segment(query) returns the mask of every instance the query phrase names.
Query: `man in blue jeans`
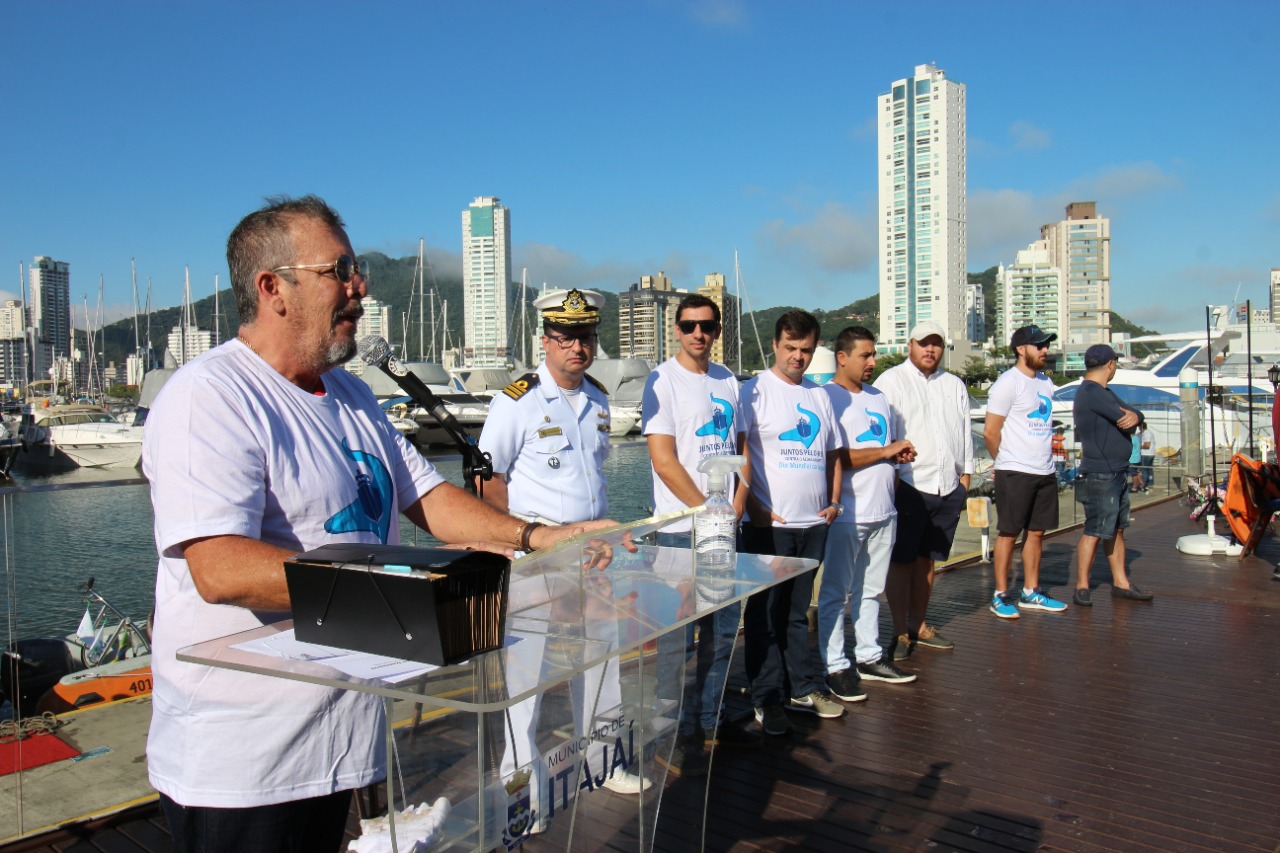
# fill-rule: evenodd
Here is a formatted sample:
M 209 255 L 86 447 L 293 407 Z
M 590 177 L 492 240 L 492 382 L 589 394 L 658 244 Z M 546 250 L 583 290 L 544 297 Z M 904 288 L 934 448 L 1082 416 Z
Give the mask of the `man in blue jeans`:
M 747 493 L 743 548 L 744 552 L 822 560 L 829 528 L 841 508 L 833 500 L 840 445 L 831 403 L 820 387 L 805 377 L 818 342 L 820 328 L 815 316 L 796 309 L 781 316 L 775 326 L 773 367 L 744 384 L 741 394 L 743 453 L 749 459 L 743 477 Z M 787 735 L 792 727 L 783 709 L 835 718 L 842 716 L 845 708 L 822 690 L 809 645 L 807 612 L 812 596 L 815 572 L 806 572 L 748 598 L 744 613 L 746 665 L 756 717 L 767 735 Z
M 1098 344 L 1089 347 L 1085 354 L 1086 375 L 1076 395 L 1073 406 L 1075 425 L 1083 450 L 1074 497 L 1084 505 L 1086 521 L 1076 552 L 1077 582 L 1072 601 L 1079 606 L 1092 606 L 1089 584 L 1090 569 L 1100 538 L 1112 573 L 1112 594 L 1114 598 L 1148 602 L 1154 595 L 1142 591 L 1128 581 L 1125 566 L 1124 530 L 1129 524 L 1129 483 L 1128 472 L 1133 434 L 1145 425 L 1141 413 L 1126 406 L 1108 386 L 1116 371 L 1117 355 L 1109 345 Z

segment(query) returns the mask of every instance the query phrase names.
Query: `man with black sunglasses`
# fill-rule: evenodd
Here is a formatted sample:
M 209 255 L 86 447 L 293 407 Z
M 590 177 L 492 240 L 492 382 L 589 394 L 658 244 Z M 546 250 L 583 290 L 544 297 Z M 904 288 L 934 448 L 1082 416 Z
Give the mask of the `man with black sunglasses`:
M 689 294 L 678 303 L 673 331 L 680 350 L 650 373 L 643 397 L 643 430 L 650 452 L 653 476 L 654 515 L 662 515 L 705 503 L 708 477 L 697 469 L 703 458 L 736 454 L 740 439 L 739 388 L 735 375 L 724 366 L 711 361 L 711 351 L 721 332 L 720 306 L 702 294 Z M 676 775 L 704 776 L 709 765 L 704 746 L 712 742 L 729 746 L 759 746 L 761 737 L 721 718 L 721 699 L 740 618 L 740 607 L 729 606 L 699 620 L 695 677 L 682 705 L 675 754 L 671 767 Z M 691 548 L 692 521 L 686 520 L 667 526 L 659 535 L 659 544 Z M 665 661 L 669 645 L 683 644 L 670 654 L 690 654 L 695 650 L 693 623 L 683 632 L 673 632 L 659 639 L 659 648 Z M 729 480 L 729 496 L 734 495 L 734 479 Z M 741 517 L 740 499 L 736 508 Z
M 1048 362 L 1049 344 L 1058 337 L 1034 325 L 1018 328 L 1011 337 L 1010 345 L 1017 355 L 1015 366 L 1004 372 L 990 389 L 984 428 L 985 445 L 994 460 L 995 490 L 999 532 L 994 547 L 995 591 L 989 609 L 1001 619 L 1018 619 L 1022 610 L 1061 612 L 1068 606 L 1044 594 L 1038 587 L 1043 533 L 1058 526 L 1058 495 L 1056 471 L 1052 453 L 1052 402 L 1054 387 L 1044 370 Z M 1024 582 L 1021 594 L 1008 591 L 1015 540 L 1024 530 L 1026 534 L 1022 550 Z

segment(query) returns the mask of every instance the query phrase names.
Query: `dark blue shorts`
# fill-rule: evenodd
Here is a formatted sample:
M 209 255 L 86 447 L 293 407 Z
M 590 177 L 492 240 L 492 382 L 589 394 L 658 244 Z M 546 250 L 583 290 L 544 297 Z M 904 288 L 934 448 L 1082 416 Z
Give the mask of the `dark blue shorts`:
M 959 519 L 967 499 L 967 490 L 959 484 L 951 494 L 941 496 L 920 492 L 910 485 L 900 481 L 895 491 L 895 507 L 898 513 L 897 531 L 891 558 L 892 563 L 906 564 L 913 563 L 920 557 L 928 557 L 936 562 L 946 560 L 950 553 Z
M 1084 534 L 1104 539 L 1114 538 L 1116 531 L 1128 527 L 1130 523 L 1130 505 L 1129 501 L 1130 481 L 1127 470 L 1113 473 L 1088 473 L 1079 475 L 1076 481 L 1075 499 L 1084 505 L 1085 515 Z

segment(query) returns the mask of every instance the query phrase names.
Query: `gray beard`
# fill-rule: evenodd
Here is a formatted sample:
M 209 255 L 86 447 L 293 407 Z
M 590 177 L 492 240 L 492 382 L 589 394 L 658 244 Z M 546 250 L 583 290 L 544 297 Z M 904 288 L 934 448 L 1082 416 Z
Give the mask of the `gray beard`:
M 334 366 L 348 362 L 353 358 L 357 351 L 357 343 L 353 340 L 339 341 L 333 343 L 326 352 L 326 361 L 329 366 Z

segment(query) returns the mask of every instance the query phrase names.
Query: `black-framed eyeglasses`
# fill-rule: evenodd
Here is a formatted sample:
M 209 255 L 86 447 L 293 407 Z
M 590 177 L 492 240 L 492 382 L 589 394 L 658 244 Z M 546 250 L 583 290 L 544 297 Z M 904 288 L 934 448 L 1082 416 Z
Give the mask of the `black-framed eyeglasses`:
M 576 343 L 581 344 L 584 349 L 595 347 L 598 341 L 598 334 L 591 334 L 580 336 L 563 336 L 550 333 L 546 333 L 545 336 L 556 343 L 560 349 L 565 350 L 569 349 Z
M 312 264 L 286 265 L 275 268 L 271 272 L 279 272 L 289 270 L 311 270 L 323 275 L 332 274 L 340 282 L 344 284 L 350 284 L 357 273 L 366 280 L 368 276 L 368 265 L 366 261 L 357 261 L 349 255 L 343 254 L 338 257 L 335 262 L 324 264 Z
M 710 335 L 715 334 L 720 331 L 721 325 L 719 321 L 713 320 L 677 320 L 676 324 L 682 334 L 692 334 L 696 328 L 700 328 L 704 334 Z

